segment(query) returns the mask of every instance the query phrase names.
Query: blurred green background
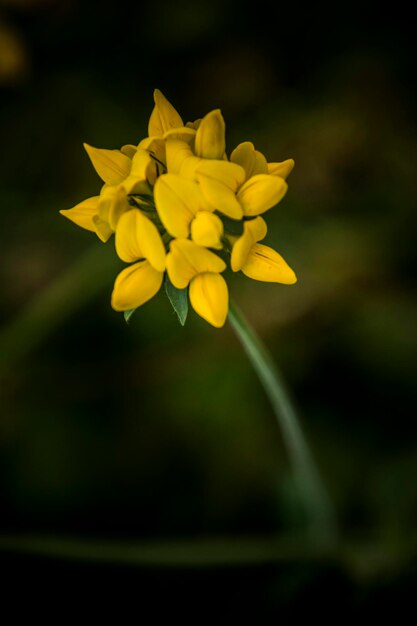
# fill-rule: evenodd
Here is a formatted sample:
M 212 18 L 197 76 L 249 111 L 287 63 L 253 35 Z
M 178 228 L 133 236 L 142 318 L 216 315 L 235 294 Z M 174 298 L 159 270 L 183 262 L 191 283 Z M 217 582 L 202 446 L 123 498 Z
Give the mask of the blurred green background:
M 222 605 L 226 615 L 252 610 L 259 616 L 295 614 L 302 598 L 317 608 L 330 593 L 347 610 L 365 612 L 383 603 L 412 602 L 417 548 L 417 430 L 414 403 L 417 336 L 414 273 L 416 262 L 416 94 L 413 31 L 407 16 L 359 21 L 353 6 L 341 16 L 285 9 L 274 19 L 271 7 L 215 0 L 129 4 L 74 0 L 1 0 L 0 5 L 0 97 L 1 315 L 0 523 L 3 536 L 3 566 L 15 576 L 87 580 L 133 589 L 140 602 L 152 601 L 162 589 L 171 606 Z M 291 287 L 256 283 L 241 275 L 228 277 L 231 292 L 268 345 L 287 380 L 301 414 L 303 426 L 338 513 L 341 532 L 340 550 L 328 559 L 288 549 L 304 522 L 291 485 L 287 456 L 269 404 L 229 325 L 216 331 L 191 312 L 185 329 L 179 326 L 162 291 L 135 314 L 129 326 L 110 307 L 111 286 L 120 267 L 111 242 L 104 247 L 94 235 L 77 228 L 57 213 L 98 192 L 100 183 L 81 145 L 85 141 L 97 147 L 116 148 L 146 137 L 154 87 L 160 88 L 187 121 L 220 106 L 226 120 L 228 150 L 249 139 L 273 162 L 292 157 L 297 161 L 285 200 L 268 215 L 269 241 L 297 272 L 299 283 Z M 163 548 L 160 566 L 109 564 L 10 553 L 5 537 L 22 533 L 110 542 L 179 542 L 192 556 L 193 566 L 166 565 Z M 219 558 L 208 569 L 198 562 L 220 536 Z M 277 541 L 284 551 L 269 559 L 268 545 Z M 230 549 L 240 563 L 227 563 Z

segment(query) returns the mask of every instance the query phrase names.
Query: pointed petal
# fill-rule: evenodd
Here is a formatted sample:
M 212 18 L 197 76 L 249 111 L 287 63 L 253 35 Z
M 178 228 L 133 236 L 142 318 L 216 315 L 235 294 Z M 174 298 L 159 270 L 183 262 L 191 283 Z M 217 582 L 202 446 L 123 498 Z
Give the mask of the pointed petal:
M 171 242 L 170 247 L 170 251 L 167 255 L 166 260 L 166 266 L 168 275 L 170 280 L 175 287 L 179 289 L 183 289 L 187 287 L 190 281 L 196 274 L 194 266 L 188 262 L 188 259 L 181 253 L 181 249 L 173 244 L 175 242 Z M 181 241 L 187 241 L 177 239 L 176 242 Z
M 131 144 L 127 144 L 123 146 L 122 147 L 120 151 L 124 154 L 129 158 L 132 159 L 136 152 L 137 148 L 137 146 Z
M 288 159 L 282 162 L 272 163 L 268 163 L 268 170 L 269 174 L 276 176 L 280 176 L 281 178 L 286 179 L 293 169 L 295 164 L 294 159 Z
M 147 195 L 151 194 L 151 188 L 146 180 L 142 180 L 134 176 L 129 175 L 121 184 L 127 194 L 140 195 Z
M 245 169 L 246 175 L 246 181 L 253 176 L 260 174 L 268 174 L 268 167 L 266 159 L 262 153 L 254 148 L 253 142 L 243 142 L 237 146 L 237 148 L 231 153 L 231 161 L 240 165 Z
M 128 202 L 127 195 L 125 190 L 121 185 L 117 190 L 113 201 L 110 206 L 109 211 L 109 222 L 110 228 L 114 231 L 116 230 L 120 217 L 127 211 L 131 208 Z
M 156 178 L 156 172 L 155 163 L 151 157 L 148 151 L 138 148 L 132 160 L 130 174 L 142 180 L 147 180 L 153 185 Z
M 136 216 L 137 234 L 139 245 L 145 257 L 155 269 L 161 272 L 165 271 L 165 264 L 166 252 L 160 235 L 156 226 L 151 220 L 137 210 L 138 215 Z
M 116 252 L 121 259 L 126 262 L 133 262 L 145 257 L 156 270 L 163 272 L 165 268 L 165 249 L 158 231 L 155 225 L 137 209 L 132 209 L 126 213 L 120 218 L 115 237 Z
M 157 210 L 160 218 L 167 231 L 174 237 L 188 237 L 190 223 L 196 213 L 204 207 L 204 201 L 201 195 L 198 185 L 192 181 L 184 179 L 179 176 L 169 173 L 159 177 L 156 182 L 154 189 L 154 197 Z
M 237 220 L 241 219 L 243 215 L 243 211 L 240 204 L 237 200 L 235 193 L 228 187 L 222 183 L 210 178 L 200 175 L 199 174 L 198 178 L 203 195 L 210 204 L 214 210 L 217 210 L 229 217 Z
M 191 128 L 195 130 L 198 130 L 202 120 L 202 118 L 198 118 L 198 119 L 192 122 L 190 122 L 190 121 L 186 123 L 186 127 Z
M 211 248 L 222 249 L 221 239 L 224 231 L 223 224 L 220 218 L 216 215 L 210 212 L 204 211 L 199 211 L 191 224 L 191 236 L 193 241 L 199 245 L 202 246 Z
M 255 280 L 266 282 L 275 282 L 285 284 L 294 284 L 297 280 L 295 273 L 288 265 L 284 259 L 277 252 L 271 248 L 262 244 L 257 243 L 253 247 L 242 270 L 245 275 Z
M 120 219 L 119 222 L 115 237 L 115 245 L 118 256 L 125 262 L 130 263 L 145 257 L 140 247 L 137 235 L 137 226 L 136 217 L 139 211 L 135 209 L 132 209 L 124 214 Z
M 126 192 L 122 185 L 104 185 L 101 191 L 98 207 L 98 214 L 101 220 L 108 224 L 112 232 L 115 231 L 120 217 L 123 213 L 131 208 L 128 202 Z
M 84 143 L 84 147 L 97 173 L 104 182 L 112 185 L 120 183 L 129 174 L 131 163 L 130 158 L 118 150 L 99 149 Z
M 263 239 L 267 233 L 267 227 L 265 221 L 260 216 L 252 220 L 244 222 L 244 232 L 234 243 L 231 256 L 231 267 L 234 272 L 240 271 L 246 262 L 249 254 L 255 243 Z
M 196 134 L 196 130 L 186 127 L 180 127 L 182 128 L 177 128 L 167 131 L 164 135 L 164 140 L 173 139 L 184 141 L 191 146 L 194 145 Z
M 110 237 L 113 233 L 113 231 L 110 227 L 108 223 L 100 218 L 98 214 L 93 217 L 93 221 L 95 226 L 95 230 L 97 235 L 104 243 L 107 242 Z
M 157 167 L 155 162 L 147 151 L 141 148 L 138 148 L 132 160 L 130 174 L 122 183 L 124 188 L 128 194 L 143 193 L 149 190 L 148 185 L 143 183 L 154 184 L 157 176 Z
M 203 160 L 198 166 L 196 170 L 197 178 L 204 196 L 213 208 L 218 210 L 232 219 L 241 219 L 243 212 L 235 194 L 236 190 L 243 182 L 245 178 L 245 172 L 243 168 L 236 164 L 225 161 L 215 160 Z
M 180 139 L 169 138 L 166 143 L 166 160 L 168 173 L 177 174 L 189 180 L 196 181 L 196 177 L 195 173 L 196 169 L 201 162 L 201 159 L 195 156 L 189 143 Z
M 166 160 L 165 147 L 165 142 L 162 138 L 154 137 L 147 137 L 138 143 L 138 148 L 141 148 L 147 151 L 159 161 L 165 165 Z
M 222 159 L 225 152 L 225 123 L 219 108 L 207 114 L 202 120 L 197 131 L 195 139 L 195 152 L 198 157 L 209 159 Z
M 212 179 L 225 185 L 231 190 L 235 192 L 245 179 L 245 170 L 239 165 L 223 160 L 216 160 L 202 160 L 197 168 L 196 173 L 198 177 L 203 177 Z
M 97 214 L 98 206 L 99 196 L 95 196 L 87 199 L 81 202 L 72 208 L 67 210 L 62 210 L 58 212 L 69 219 L 77 225 L 92 232 L 96 232 L 96 228 L 92 218 Z
M 170 251 L 167 256 L 166 263 L 169 278 L 176 288 L 185 288 L 193 277 L 200 273 L 209 272 L 219 273 L 226 269 L 226 265 L 222 259 L 212 252 L 187 239 L 176 239 L 170 243 Z
M 152 267 L 148 261 L 142 261 L 125 268 L 117 277 L 114 286 L 111 303 L 113 308 L 117 311 L 123 311 L 137 308 L 152 298 L 159 290 L 161 286 L 163 278 L 163 273 L 156 270 Z
M 184 126 L 183 122 L 178 113 L 165 97 L 160 90 L 156 89 L 154 92 L 154 96 L 155 106 L 150 117 L 148 129 L 148 135 L 151 137 L 162 137 L 170 129 Z
M 197 168 L 201 162 L 200 158 L 193 155 L 184 159 L 181 165 L 179 174 L 183 177 L 196 182 L 197 181 L 196 172 Z
M 255 216 L 263 213 L 278 203 L 284 196 L 288 188 L 287 184 L 282 178 L 274 176 L 261 174 L 252 177 L 242 186 L 237 195 L 238 200 L 243 209 L 244 214 L 248 216 Z
M 197 158 L 193 154 L 190 144 L 180 139 L 172 138 L 167 140 L 166 145 L 166 160 L 168 173 L 176 174 L 180 174 L 181 168 L 185 160 L 192 158 L 193 159 Z
M 230 158 L 231 162 L 235 163 L 241 166 L 245 171 L 247 180 L 252 174 L 255 164 L 255 151 L 254 146 L 252 142 L 243 142 L 236 147 L 231 154 Z
M 261 174 L 268 174 L 268 166 L 267 161 L 265 157 L 260 151 L 256 150 L 255 151 L 255 163 L 252 171 L 251 176 L 253 176 Z
M 189 295 L 191 304 L 196 312 L 204 319 L 218 329 L 223 326 L 226 320 L 228 311 L 228 290 L 226 282 L 220 274 L 216 273 L 202 273 L 193 278 L 190 284 Z

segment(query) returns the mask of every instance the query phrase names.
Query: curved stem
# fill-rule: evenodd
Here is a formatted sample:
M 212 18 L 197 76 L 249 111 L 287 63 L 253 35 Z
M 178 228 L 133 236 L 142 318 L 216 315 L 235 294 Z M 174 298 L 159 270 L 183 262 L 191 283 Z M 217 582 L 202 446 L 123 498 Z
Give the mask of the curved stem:
M 310 531 L 314 540 L 324 544 L 332 544 L 336 538 L 336 529 L 333 508 L 300 425 L 296 412 L 281 376 L 270 354 L 237 306 L 232 301 L 229 306 L 229 320 L 261 382 L 269 398 L 283 436 L 293 470 L 295 479 L 309 516 Z

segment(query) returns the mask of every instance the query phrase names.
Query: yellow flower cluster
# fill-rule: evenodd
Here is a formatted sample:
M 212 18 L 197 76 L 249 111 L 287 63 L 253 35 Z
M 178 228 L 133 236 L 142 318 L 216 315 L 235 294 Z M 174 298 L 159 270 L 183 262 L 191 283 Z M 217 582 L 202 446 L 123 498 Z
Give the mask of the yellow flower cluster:
M 286 178 L 294 166 L 292 159 L 277 163 L 268 163 L 262 153 L 256 150 L 251 142 L 240 143 L 227 157 L 225 139 L 225 124 L 220 110 L 214 110 L 201 119 L 184 125 L 179 113 L 157 89 L 154 94 L 155 105 L 149 121 L 148 136 L 137 145 L 125 145 L 119 150 L 98 149 L 85 144 L 85 148 L 97 173 L 104 182 L 99 195 L 85 200 L 71 209 L 60 212 L 81 227 L 94 232 L 105 243 L 114 232 L 117 255 L 130 265 L 117 276 L 112 296 L 112 307 L 118 311 L 130 311 L 144 304 L 158 292 L 165 278 L 173 290 L 188 290 L 191 305 L 198 314 L 215 327 L 222 327 L 228 314 L 228 287 L 222 275 L 227 266 L 224 259 L 230 257 L 230 266 L 233 272 L 241 271 L 247 276 L 256 280 L 289 284 L 297 282 L 293 271 L 276 251 L 261 243 L 267 233 L 267 226 L 261 215 L 278 203 L 287 191 Z

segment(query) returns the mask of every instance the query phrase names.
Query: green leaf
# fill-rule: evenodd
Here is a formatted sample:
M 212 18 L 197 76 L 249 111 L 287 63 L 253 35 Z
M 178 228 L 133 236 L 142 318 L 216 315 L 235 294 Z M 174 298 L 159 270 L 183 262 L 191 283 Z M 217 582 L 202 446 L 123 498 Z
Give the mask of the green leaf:
M 131 317 L 136 310 L 137 309 L 133 309 L 125 311 L 124 312 L 124 318 L 127 324 L 128 323 L 129 325 L 130 319 Z
M 166 293 L 174 310 L 175 311 L 182 326 L 186 325 L 185 324 L 188 312 L 188 288 L 180 289 L 176 288 L 171 282 L 167 274 L 166 273 L 164 284 Z

